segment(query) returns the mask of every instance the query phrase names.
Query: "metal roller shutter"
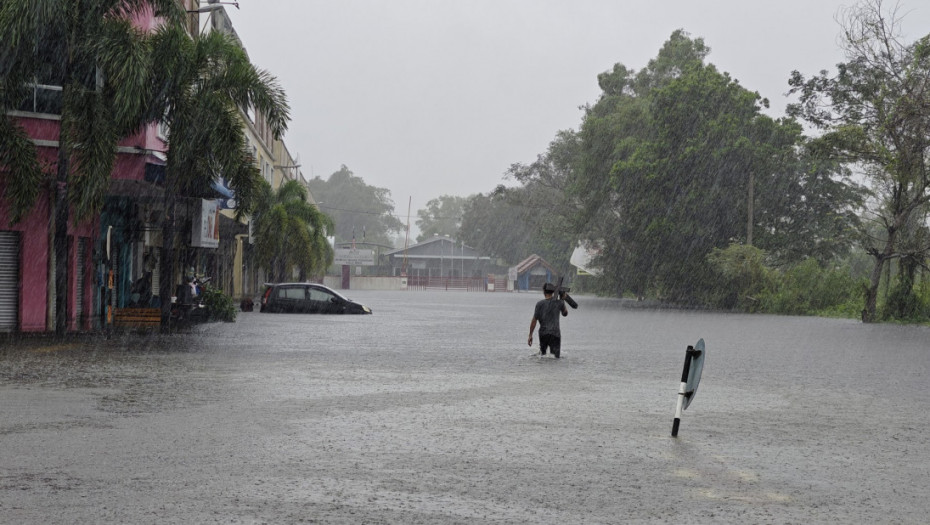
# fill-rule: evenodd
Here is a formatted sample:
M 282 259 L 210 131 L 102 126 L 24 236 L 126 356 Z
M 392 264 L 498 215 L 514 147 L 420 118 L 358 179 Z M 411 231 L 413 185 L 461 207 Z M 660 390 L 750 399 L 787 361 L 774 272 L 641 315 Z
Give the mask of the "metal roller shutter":
M 85 284 L 87 243 L 88 239 L 84 237 L 78 238 L 76 260 L 77 258 L 77 265 L 76 278 L 77 284 L 75 310 L 75 318 L 79 329 L 83 328 L 84 300 Z
M 0 331 L 12 331 L 17 330 L 19 297 L 19 263 L 20 237 L 18 232 L 0 231 Z

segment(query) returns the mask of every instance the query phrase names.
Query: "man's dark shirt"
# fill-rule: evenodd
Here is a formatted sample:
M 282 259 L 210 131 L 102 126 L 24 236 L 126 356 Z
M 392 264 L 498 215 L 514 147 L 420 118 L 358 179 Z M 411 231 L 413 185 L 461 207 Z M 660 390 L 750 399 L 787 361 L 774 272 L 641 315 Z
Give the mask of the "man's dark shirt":
M 561 310 L 564 309 L 564 300 L 552 299 L 544 299 L 537 302 L 534 311 L 534 317 L 539 323 L 539 336 L 552 335 L 560 337 L 560 333 L 559 318 L 561 314 Z

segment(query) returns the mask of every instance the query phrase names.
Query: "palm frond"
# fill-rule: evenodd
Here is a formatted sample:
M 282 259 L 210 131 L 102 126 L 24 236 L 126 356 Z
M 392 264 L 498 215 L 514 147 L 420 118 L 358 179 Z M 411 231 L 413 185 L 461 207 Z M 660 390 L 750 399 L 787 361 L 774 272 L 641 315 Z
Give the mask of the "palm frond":
M 257 68 L 250 62 L 246 53 L 232 36 L 221 32 L 214 32 L 197 41 L 201 50 L 199 57 L 203 64 L 210 67 L 204 74 L 204 89 L 224 92 L 240 107 L 253 107 L 264 115 L 275 137 L 279 138 L 286 130 L 290 117 L 286 94 L 275 77 L 266 71 Z
M 19 222 L 33 207 L 40 191 L 43 174 L 37 159 L 37 153 L 34 145 L 24 130 L 9 117 L 5 115 L 0 115 L 0 176 L 3 180 L 4 193 L 0 197 L 10 204 L 9 221 L 11 225 Z
M 39 44 L 58 41 L 62 38 L 63 30 L 60 21 L 65 14 L 63 2 L 57 1 L 5 1 L 0 3 L 0 53 L 0 109 L 12 107 L 18 104 L 23 98 L 27 84 L 35 80 L 35 76 L 44 67 L 49 67 L 42 62 L 51 57 L 38 57 Z
M 117 16 L 121 18 L 131 19 L 141 14 L 152 13 L 154 16 L 162 18 L 171 25 L 184 25 L 187 15 L 181 3 L 175 0 L 111 0 L 112 7 L 108 10 L 109 14 Z
M 69 136 L 65 138 L 72 146 L 73 163 L 70 170 L 68 198 L 78 218 L 86 219 L 102 208 L 117 151 L 116 146 L 120 136 L 111 114 L 111 107 L 100 92 L 76 89 L 72 93 L 70 105 L 71 110 L 67 116 L 69 126 L 65 127 Z M 80 125 L 76 125 L 74 121 L 80 121 Z
M 92 43 L 92 53 L 96 58 L 96 63 L 106 76 L 105 93 L 112 100 L 110 105 L 114 110 L 114 120 L 121 135 L 127 135 L 138 129 L 140 125 L 152 119 L 148 111 L 149 100 L 147 87 L 152 68 L 150 43 L 144 33 L 134 27 L 127 19 L 108 19 L 101 28 L 100 37 Z

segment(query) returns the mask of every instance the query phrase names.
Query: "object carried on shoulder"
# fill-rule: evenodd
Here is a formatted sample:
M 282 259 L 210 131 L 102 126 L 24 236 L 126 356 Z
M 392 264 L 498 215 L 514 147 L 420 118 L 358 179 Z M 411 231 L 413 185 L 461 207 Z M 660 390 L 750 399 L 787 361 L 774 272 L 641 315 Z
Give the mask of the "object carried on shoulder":
M 569 287 L 561 287 L 564 277 L 559 277 L 558 282 L 555 284 L 548 282 L 544 283 L 543 288 L 544 294 L 554 293 L 557 292 L 559 300 L 563 300 L 574 309 L 578 309 L 578 303 L 567 293 L 571 290 Z

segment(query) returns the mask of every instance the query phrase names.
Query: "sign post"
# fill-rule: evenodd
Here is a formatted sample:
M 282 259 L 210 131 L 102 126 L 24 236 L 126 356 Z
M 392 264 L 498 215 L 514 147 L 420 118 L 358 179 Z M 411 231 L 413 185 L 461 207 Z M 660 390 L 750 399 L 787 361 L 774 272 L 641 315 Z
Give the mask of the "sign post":
M 688 407 L 695 396 L 701 377 L 704 359 L 706 353 L 704 339 L 699 339 L 695 346 L 688 346 L 684 363 L 676 409 L 671 435 L 673 437 L 677 437 L 679 428 L 682 411 Z
M 356 266 L 356 274 L 361 276 L 361 266 L 375 266 L 375 254 L 373 249 L 359 249 L 355 248 L 354 243 L 352 248 L 334 248 L 334 265 L 342 265 L 342 289 L 350 289 L 351 273 L 350 266 Z

